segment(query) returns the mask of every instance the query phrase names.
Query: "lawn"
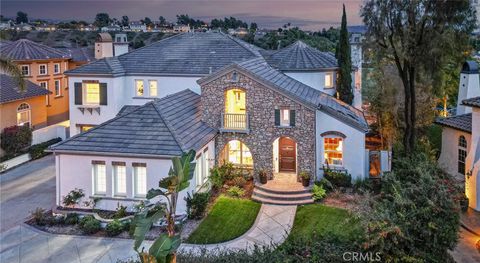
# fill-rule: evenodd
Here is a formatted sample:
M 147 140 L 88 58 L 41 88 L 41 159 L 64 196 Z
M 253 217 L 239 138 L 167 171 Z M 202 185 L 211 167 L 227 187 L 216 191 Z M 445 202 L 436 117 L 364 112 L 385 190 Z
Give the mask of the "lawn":
M 216 201 L 211 210 L 207 216 L 198 227 L 190 236 L 187 241 L 187 243 L 200 244 L 210 244 L 228 241 L 240 236 L 250 229 L 254 222 L 261 206 L 261 204 L 245 199 L 237 199 L 224 196 L 220 196 Z
M 361 230 L 357 221 L 351 216 L 347 210 L 326 206 L 319 204 L 312 204 L 298 207 L 292 230 L 288 238 L 308 238 L 315 234 L 320 235 L 327 235 L 333 237 L 339 238 L 340 240 L 349 241 L 357 240 L 361 234 Z

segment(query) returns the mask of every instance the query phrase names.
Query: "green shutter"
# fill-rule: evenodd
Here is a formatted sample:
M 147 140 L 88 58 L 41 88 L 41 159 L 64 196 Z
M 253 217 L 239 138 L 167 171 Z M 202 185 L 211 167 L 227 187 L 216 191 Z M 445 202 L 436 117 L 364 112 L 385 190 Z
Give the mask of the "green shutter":
M 296 115 L 295 110 L 290 110 L 290 125 L 291 127 L 295 127 L 295 121 Z
M 82 83 L 76 83 L 78 82 L 74 83 L 74 90 L 75 98 L 74 96 L 75 105 L 82 105 L 83 103 L 82 94 L 83 96 L 82 89 Z
M 279 109 L 275 109 L 275 126 L 280 126 L 280 111 Z
M 107 105 L 107 83 L 100 83 L 100 105 Z

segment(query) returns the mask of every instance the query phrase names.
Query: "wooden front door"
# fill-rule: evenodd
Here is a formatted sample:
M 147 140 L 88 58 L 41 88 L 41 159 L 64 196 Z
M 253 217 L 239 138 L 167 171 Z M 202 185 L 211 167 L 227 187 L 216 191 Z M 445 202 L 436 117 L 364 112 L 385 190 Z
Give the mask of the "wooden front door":
M 282 172 L 296 172 L 296 143 L 292 139 L 285 137 L 281 137 L 279 140 L 279 171 Z

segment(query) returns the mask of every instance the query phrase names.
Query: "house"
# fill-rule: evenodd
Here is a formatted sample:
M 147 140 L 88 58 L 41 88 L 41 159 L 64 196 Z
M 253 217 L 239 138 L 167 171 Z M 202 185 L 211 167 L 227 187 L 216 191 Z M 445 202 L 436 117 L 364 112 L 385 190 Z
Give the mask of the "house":
M 18 31 L 31 31 L 33 28 L 34 27 L 29 24 L 25 23 L 20 23 L 22 24 L 16 24 L 14 27 L 15 30 Z
M 147 27 L 143 22 L 139 21 L 132 21 L 131 23 L 130 21 L 129 27 L 130 31 L 141 32 L 145 32 L 147 31 Z
M 440 166 L 457 179 L 461 183 L 465 183 L 465 193 L 470 200 L 469 206 L 480 212 L 480 180 L 478 179 L 480 175 L 480 89 L 478 64 L 473 61 L 468 61 L 463 64 L 460 79 L 458 101 L 456 115 L 444 118 L 437 119 L 436 123 L 442 126 L 442 144 L 441 153 L 438 161 Z
M 190 30 L 190 26 L 188 25 L 178 24 L 180 25 L 174 25 L 173 27 L 173 31 L 178 33 L 182 33 L 189 32 Z
M 52 24 L 40 24 L 42 25 L 35 26 L 35 28 L 37 31 L 41 31 L 48 32 L 55 31 L 57 29 L 56 25 Z
M 116 25 L 110 25 L 108 26 L 102 27 L 101 30 L 103 32 L 113 32 L 120 31 L 123 29 L 120 26 Z
M 3 131 L 5 128 L 17 125 L 18 126 L 22 126 L 26 125 L 35 130 L 45 127 L 47 124 L 47 109 L 45 106 L 46 97 L 51 92 L 35 84 L 30 81 L 26 81 L 26 90 L 21 92 L 15 79 L 8 75 L 0 74 L 0 131 Z M 3 153 L 0 148 L 0 157 Z
M 55 153 L 57 172 L 57 205 L 61 205 L 61 198 L 75 188 L 85 189 L 88 198 L 99 198 L 101 209 L 114 209 L 120 204 L 132 207 L 133 203 L 144 200 L 147 189 L 157 186 L 158 180 L 167 175 L 171 157 L 193 149 L 197 152 L 195 172 L 188 191 L 201 191 L 208 188 L 209 167 L 228 161 L 255 173 L 264 169 L 273 181 L 285 176 L 297 186 L 299 171 L 308 171 L 317 179 L 322 177 L 326 168 L 349 172 L 354 180 L 368 177 L 369 159 L 365 144 L 365 135 L 369 128 L 361 111 L 336 99 L 330 89 L 338 68 L 332 54 L 315 52 L 301 41 L 281 52 L 265 55 L 264 50 L 220 32 L 179 34 L 121 56 L 101 59 L 68 72 L 70 85 L 76 87 L 70 91 L 71 104 L 70 117 L 72 138 L 50 148 Z M 311 202 L 311 196 L 304 200 L 295 200 L 300 203 Z M 182 200 L 178 206 L 180 211 L 186 211 Z

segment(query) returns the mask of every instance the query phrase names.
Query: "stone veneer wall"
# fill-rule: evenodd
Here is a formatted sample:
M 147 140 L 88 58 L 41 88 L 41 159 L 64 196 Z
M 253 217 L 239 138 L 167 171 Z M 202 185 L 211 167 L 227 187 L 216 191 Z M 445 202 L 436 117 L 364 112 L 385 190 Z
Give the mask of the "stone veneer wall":
M 216 139 L 216 160 L 219 161 L 219 155 L 227 143 L 231 140 L 237 139 L 244 143 L 250 150 L 253 156 L 254 168 L 256 172 L 261 169 L 265 169 L 271 178 L 273 171 L 273 142 L 278 138 L 282 136 L 287 136 L 295 140 L 297 144 L 297 174 L 303 170 L 309 171 L 314 176 L 316 171 L 315 166 L 315 111 L 277 92 L 242 74 L 237 73 L 237 77 L 238 81 L 232 83 L 231 79 L 232 71 L 212 81 L 201 86 L 202 117 L 205 122 L 211 126 L 216 128 L 220 128 L 221 122 L 221 115 L 224 111 L 225 107 L 224 105 L 225 93 L 228 89 L 235 88 L 239 88 L 245 90 L 246 96 L 247 113 L 249 114 L 250 126 L 250 134 L 225 132 L 220 134 Z M 295 127 L 276 127 L 274 123 L 274 113 L 276 108 L 282 108 L 287 107 L 296 110 L 296 123 Z

